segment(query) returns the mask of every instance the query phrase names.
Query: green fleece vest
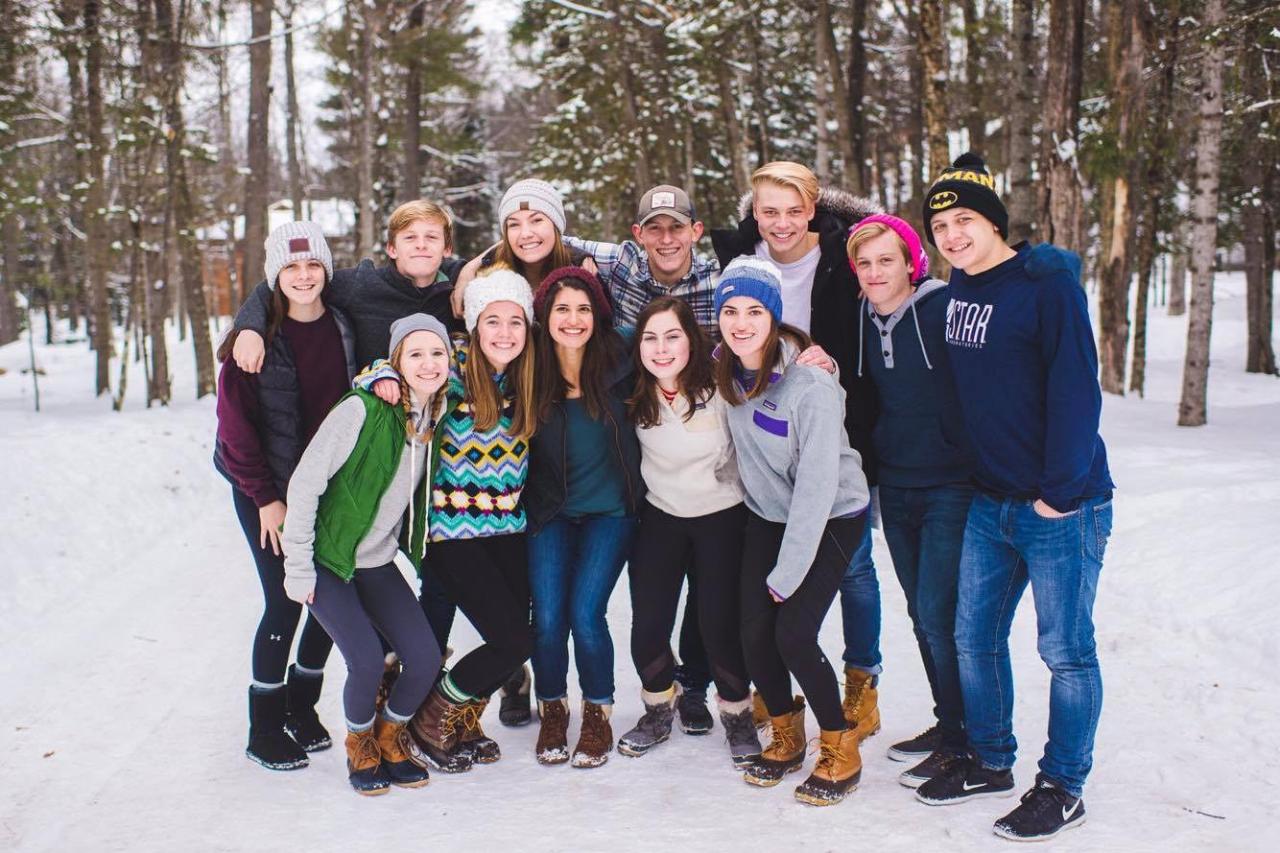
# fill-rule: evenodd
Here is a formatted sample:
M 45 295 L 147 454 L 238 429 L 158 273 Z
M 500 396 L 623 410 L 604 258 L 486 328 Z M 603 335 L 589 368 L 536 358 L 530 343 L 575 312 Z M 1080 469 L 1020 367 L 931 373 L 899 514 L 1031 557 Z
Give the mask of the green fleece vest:
M 355 446 L 346 461 L 330 480 L 318 503 L 315 527 L 314 560 L 347 581 L 355 574 L 355 550 L 371 528 L 381 499 L 395 477 L 406 442 L 406 414 L 402 407 L 388 405 L 371 393 L 358 389 L 347 393 L 361 398 L 365 408 L 365 419 Z M 413 494 L 413 531 L 406 531 L 402 525 L 400 544 L 416 569 L 421 570 L 427 520 L 427 495 L 438 452 L 438 438 L 431 443 L 431 467 Z

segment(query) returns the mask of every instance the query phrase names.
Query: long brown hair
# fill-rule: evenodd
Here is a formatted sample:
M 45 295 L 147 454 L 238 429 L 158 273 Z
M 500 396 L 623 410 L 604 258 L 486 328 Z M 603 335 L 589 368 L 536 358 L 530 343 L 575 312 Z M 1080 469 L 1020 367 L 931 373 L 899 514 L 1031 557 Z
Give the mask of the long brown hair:
M 472 331 L 468 353 L 462 371 L 465 390 L 465 400 L 470 407 L 476 431 L 489 431 L 498 425 L 503 407 L 503 395 L 493 377 L 494 368 L 482 351 L 478 329 Z M 533 328 L 527 328 L 525 345 L 520 354 L 507 365 L 504 373 L 513 397 L 513 410 L 510 429 L 512 435 L 527 441 L 535 431 L 537 423 L 535 399 L 535 348 Z
M 502 239 L 494 251 L 493 260 L 494 265 L 507 267 L 524 276 L 532 288 L 536 291 L 544 276 L 552 271 L 573 263 L 570 251 L 563 242 L 559 228 L 553 224 L 555 236 L 554 244 L 549 255 L 534 268 L 526 264 L 516 256 L 507 236 L 508 229 L 505 220 L 501 225 Z
M 625 343 L 610 321 L 608 306 L 599 305 L 591 288 L 577 278 L 565 277 L 550 283 L 544 298 L 536 302 L 538 362 L 545 366 L 536 373 L 536 391 L 538 422 L 543 424 L 549 417 L 553 403 L 566 399 L 569 387 L 560 369 L 554 342 L 548 330 L 548 321 L 558 293 L 566 287 L 585 293 L 592 305 L 593 331 L 586 343 L 579 379 L 581 395 L 591 419 L 600 419 L 605 412 L 608 391 L 607 378 L 625 355 Z
M 265 333 L 263 337 L 264 349 L 269 348 L 284 318 L 288 315 L 289 304 L 288 300 L 277 283 L 272 289 L 266 312 L 267 318 Z M 232 327 L 223 338 L 216 352 L 216 358 L 218 362 L 225 362 L 232 352 L 241 329 Z M 328 285 L 328 276 L 326 275 L 324 284 Z
M 683 420 L 688 421 L 693 415 L 697 404 L 706 401 L 714 391 L 715 386 L 710 355 L 711 346 L 706 335 L 698 324 L 691 308 L 683 299 L 670 296 L 658 296 L 640 312 L 636 322 L 636 342 L 633 350 L 636 376 L 634 392 L 628 401 L 629 412 L 636 425 L 642 428 L 652 428 L 661 422 L 657 380 L 644 366 L 640 353 L 640 343 L 647 325 L 654 316 L 667 312 L 674 313 L 689 342 L 689 360 L 677 377 L 678 392 L 686 398 L 689 407 Z
M 753 399 L 763 394 L 770 384 L 770 375 L 777 366 L 781 356 L 783 338 L 787 339 L 801 351 L 808 348 L 812 343 L 808 335 L 798 328 L 773 319 L 763 347 L 761 364 L 752 387 L 746 394 L 746 400 Z M 717 356 L 714 371 L 715 383 L 723 399 L 731 405 L 740 405 L 745 401 L 738 389 L 734 370 L 742 363 L 724 341 L 716 348 Z

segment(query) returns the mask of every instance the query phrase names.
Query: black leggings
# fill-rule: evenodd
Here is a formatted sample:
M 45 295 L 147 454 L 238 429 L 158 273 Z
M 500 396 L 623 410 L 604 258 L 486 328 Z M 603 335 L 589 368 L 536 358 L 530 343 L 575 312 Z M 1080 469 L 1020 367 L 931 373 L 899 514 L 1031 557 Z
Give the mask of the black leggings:
M 720 697 L 727 701 L 740 701 L 748 696 L 748 677 L 743 655 L 738 608 L 740 599 L 739 580 L 742 563 L 743 531 L 747 513 L 742 503 L 712 514 L 690 518 L 672 516 L 646 502 L 641 512 L 636 544 L 629 570 L 632 610 L 631 653 L 644 690 L 661 693 L 672 685 L 675 663 L 669 643 L 686 568 L 698 586 L 696 619 Z M 685 624 L 689 623 L 692 614 L 685 613 Z
M 762 696 L 771 716 L 780 716 L 792 711 L 791 678 L 793 674 L 823 730 L 833 731 L 846 729 L 838 683 L 833 668 L 817 642 L 819 630 L 835 596 L 862 534 L 866 512 L 854 518 L 830 519 L 823 532 L 815 559 L 800 587 L 783 603 L 773 601 L 765 580 L 774 567 L 785 531 L 785 524 L 771 522 L 748 512 L 742 567 L 742 631 L 748 671 Z
M 348 675 L 344 690 L 344 710 L 349 727 L 359 728 L 373 721 L 377 693 L 384 671 L 384 636 L 400 659 L 402 669 L 392 688 L 386 704 L 386 709 L 399 718 L 411 717 L 427 696 L 440 671 L 441 656 L 429 624 L 409 586 L 393 562 L 380 567 L 357 569 L 352 580 L 346 583 L 324 566 L 316 564 L 317 580 L 311 610 L 333 637 L 346 663 Z
M 264 609 L 255 634 L 252 649 L 252 679 L 265 686 L 284 682 L 291 647 L 302 610 L 302 605 L 289 599 L 283 587 L 284 574 L 283 557 L 275 554 L 269 541 L 265 549 L 260 546 L 260 520 L 258 508 L 249 496 L 233 487 L 233 504 L 255 562 L 264 597 Z M 323 670 L 332 646 L 332 640 L 315 618 L 308 614 L 298 645 L 297 662 L 304 669 Z
M 459 690 L 476 697 L 488 697 L 532 654 L 533 636 L 530 621 L 530 588 L 527 563 L 527 546 L 525 534 L 518 533 L 459 540 L 430 543 L 428 570 L 450 600 L 456 603 L 485 642 L 461 658 L 451 668 L 451 680 Z

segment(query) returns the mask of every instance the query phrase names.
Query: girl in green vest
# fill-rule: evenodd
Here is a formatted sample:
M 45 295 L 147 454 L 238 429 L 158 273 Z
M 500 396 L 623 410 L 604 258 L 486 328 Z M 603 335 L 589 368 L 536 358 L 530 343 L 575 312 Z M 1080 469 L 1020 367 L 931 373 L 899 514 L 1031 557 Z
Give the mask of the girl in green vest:
M 367 392 L 356 390 L 344 397 L 324 420 L 295 470 L 288 489 L 289 512 L 284 523 L 285 589 L 291 599 L 308 605 L 344 656 L 349 674 L 344 690 L 349 779 L 359 794 L 383 794 L 391 784 L 416 788 L 428 782 L 426 761 L 406 726 L 430 690 L 440 670 L 441 657 L 429 623 L 394 561 L 402 549 L 416 567 L 420 564 L 426 537 L 426 495 L 431 478 L 435 426 L 445 414 L 445 393 L 451 350 L 444 324 L 427 314 L 413 314 L 391 324 L 390 361 L 402 378 L 401 406 L 389 407 Z M 384 654 L 379 634 L 389 642 L 403 665 L 382 711 L 374 708 L 384 668 Z

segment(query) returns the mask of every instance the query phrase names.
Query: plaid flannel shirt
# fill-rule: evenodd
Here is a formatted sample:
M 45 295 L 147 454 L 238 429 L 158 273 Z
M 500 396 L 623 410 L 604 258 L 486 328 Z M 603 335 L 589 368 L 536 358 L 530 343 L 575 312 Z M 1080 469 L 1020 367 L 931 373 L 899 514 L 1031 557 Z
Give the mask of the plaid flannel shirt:
M 714 309 L 715 277 L 719 270 L 715 259 L 706 260 L 694 252 L 689 272 L 676 284 L 669 287 L 657 282 L 652 276 L 646 255 L 639 245 L 631 240 L 620 243 L 597 242 L 566 236 L 563 241 L 569 246 L 591 255 L 599 268 L 599 276 L 611 299 L 616 321 L 619 325 L 634 326 L 641 311 L 657 296 L 670 295 L 683 299 L 690 305 L 697 321 L 714 339 L 718 339 L 718 324 Z

